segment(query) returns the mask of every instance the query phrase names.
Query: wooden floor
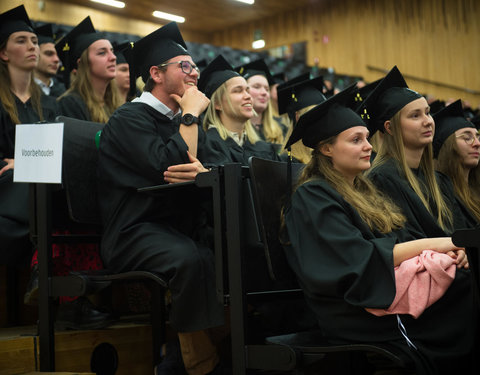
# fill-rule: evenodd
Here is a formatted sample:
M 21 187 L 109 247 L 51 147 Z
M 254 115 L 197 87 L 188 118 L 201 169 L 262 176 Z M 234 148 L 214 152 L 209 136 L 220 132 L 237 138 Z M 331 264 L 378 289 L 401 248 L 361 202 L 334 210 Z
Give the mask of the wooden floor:
M 151 326 L 144 324 L 121 322 L 103 330 L 79 331 L 72 331 L 56 332 L 55 340 L 56 372 L 91 373 L 90 361 L 93 352 L 100 344 L 107 343 L 114 348 L 118 355 L 118 368 L 115 375 L 149 375 L 153 374 L 151 347 Z M 0 328 L 0 375 L 24 374 L 39 370 L 39 358 L 38 337 L 36 333 L 36 326 L 25 326 L 23 327 Z
M 93 351 L 103 343 L 111 344 L 118 355 L 118 368 L 115 375 L 153 375 L 151 329 L 149 323 L 149 314 L 144 315 L 124 316 L 118 322 L 107 329 L 101 330 L 56 332 L 55 336 L 56 364 L 55 368 L 56 372 L 81 373 L 92 373 L 90 364 Z M 7 280 L 7 269 L 4 265 L 0 265 L 0 375 L 25 374 L 40 370 L 39 349 L 39 339 L 37 335 L 38 306 L 27 306 L 23 304 L 23 294 L 26 289 L 30 274 L 30 270 L 28 265 L 15 268 L 14 299 L 8 300 L 8 292 L 13 287 Z M 124 303 L 125 296 L 122 289 L 113 291 L 113 302 L 121 316 L 125 311 L 119 304 Z M 14 314 L 9 313 L 9 303 L 15 305 Z M 167 326 L 167 334 L 172 334 Z

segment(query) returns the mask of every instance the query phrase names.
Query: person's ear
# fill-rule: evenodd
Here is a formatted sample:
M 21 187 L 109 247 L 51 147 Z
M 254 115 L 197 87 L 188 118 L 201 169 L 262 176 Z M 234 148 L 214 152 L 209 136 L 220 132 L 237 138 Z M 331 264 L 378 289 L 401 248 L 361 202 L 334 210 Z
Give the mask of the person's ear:
M 8 55 L 5 48 L 1 50 L 0 53 L 0 58 L 4 61 L 8 61 Z
M 322 145 L 321 145 L 319 150 L 324 156 L 328 156 L 331 157 L 332 153 L 332 145 L 327 143 Z
M 386 132 L 390 135 L 392 135 L 391 122 L 392 121 L 388 120 L 386 122 L 385 120 L 384 126 L 385 132 Z
M 162 70 L 161 70 L 156 66 L 151 66 L 149 72 L 151 77 L 154 81 L 156 83 L 162 83 L 164 79 L 164 75 Z

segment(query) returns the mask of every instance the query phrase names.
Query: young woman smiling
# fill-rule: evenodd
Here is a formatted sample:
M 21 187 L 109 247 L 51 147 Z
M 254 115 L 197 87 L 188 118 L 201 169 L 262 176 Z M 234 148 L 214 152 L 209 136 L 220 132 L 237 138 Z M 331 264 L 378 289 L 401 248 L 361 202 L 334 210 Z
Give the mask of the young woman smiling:
M 288 129 L 284 124 L 275 120 L 273 115 L 273 111 L 270 99 L 270 85 L 274 83 L 273 78 L 264 60 L 257 60 L 236 68 L 237 71 L 246 79 L 250 89 L 250 94 L 252 97 L 253 108 L 255 112 L 251 119 L 252 124 L 262 140 L 279 145 L 283 143 L 285 135 Z
M 253 101 L 247 81 L 239 73 L 235 72 L 229 63 L 220 55 L 209 64 L 202 73 L 199 82 L 199 88 L 210 100 L 203 122 L 206 133 L 206 142 L 202 159 L 203 163 L 218 165 L 230 162 L 237 162 L 247 165 L 249 156 L 255 156 L 267 159 L 280 160 L 274 145 L 261 140 L 252 126 L 250 119 L 254 116 Z

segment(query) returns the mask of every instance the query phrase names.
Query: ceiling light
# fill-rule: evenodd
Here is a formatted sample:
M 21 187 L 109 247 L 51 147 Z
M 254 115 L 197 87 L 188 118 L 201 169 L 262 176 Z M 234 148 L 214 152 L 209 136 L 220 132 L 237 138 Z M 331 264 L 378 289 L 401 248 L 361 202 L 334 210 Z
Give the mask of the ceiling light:
M 183 23 L 185 22 L 185 18 L 183 17 L 159 11 L 154 11 L 153 14 L 155 17 L 164 19 L 177 22 L 179 23 Z
M 248 4 L 254 4 L 254 0 L 236 0 L 236 1 Z
M 118 8 L 123 8 L 125 7 L 125 3 L 121 1 L 111 0 L 92 0 L 90 1 L 94 2 L 110 6 Z
M 256 40 L 252 42 L 252 48 L 255 49 L 259 49 L 265 47 L 265 41 L 262 39 L 258 39 L 260 40 Z

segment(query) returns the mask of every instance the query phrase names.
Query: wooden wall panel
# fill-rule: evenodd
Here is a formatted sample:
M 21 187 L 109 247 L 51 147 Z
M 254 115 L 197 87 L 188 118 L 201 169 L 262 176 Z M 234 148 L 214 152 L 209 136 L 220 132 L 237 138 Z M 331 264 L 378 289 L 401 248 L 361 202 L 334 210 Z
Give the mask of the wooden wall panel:
M 480 62 L 480 2 L 476 0 L 404 0 L 400 1 L 380 0 L 314 0 L 309 6 L 246 23 L 210 35 L 182 30 L 186 41 L 224 45 L 242 49 L 251 49 L 254 30 L 261 29 L 268 48 L 299 42 L 307 41 L 307 63 L 312 66 L 317 59 L 321 67 L 333 67 L 338 73 L 363 76 L 369 82 L 382 76 L 384 71 L 396 64 L 404 74 L 450 85 L 464 87 L 480 92 L 480 76 L 477 72 Z M 90 14 L 95 25 L 102 25 L 102 30 L 145 35 L 158 28 L 160 24 L 130 19 L 78 6 L 64 4 L 57 1 L 45 0 L 45 11 L 40 11 L 37 0 L 1 0 L 0 11 L 8 10 L 22 2 L 33 19 L 48 22 L 58 22 L 71 25 L 75 24 Z M 406 79 L 410 86 L 418 91 L 431 94 L 439 98 L 463 98 L 475 106 L 480 105 L 480 95 L 434 85 L 411 79 Z M 369 66 L 381 69 L 372 71 Z
M 384 75 L 380 71 L 369 69 L 369 65 L 386 71 L 396 64 L 404 74 L 450 85 L 459 86 L 480 92 L 480 47 L 480 2 L 473 0 L 450 1 L 446 0 L 404 0 L 395 2 L 387 0 L 326 0 L 316 2 L 305 8 L 268 18 L 257 24 L 247 24 L 214 34 L 212 40 L 214 44 L 231 46 L 235 48 L 250 49 L 254 28 L 262 28 L 267 49 L 295 42 L 307 41 L 307 63 L 312 66 L 317 58 L 321 67 L 333 67 L 339 73 L 364 76 L 367 81 L 372 81 Z M 439 98 L 461 98 L 468 101 L 474 106 L 480 106 L 480 95 L 430 84 L 413 79 L 406 79 L 410 86 L 418 91 L 431 94 Z

